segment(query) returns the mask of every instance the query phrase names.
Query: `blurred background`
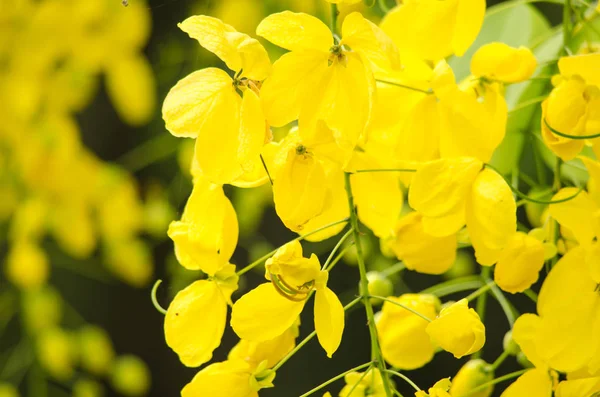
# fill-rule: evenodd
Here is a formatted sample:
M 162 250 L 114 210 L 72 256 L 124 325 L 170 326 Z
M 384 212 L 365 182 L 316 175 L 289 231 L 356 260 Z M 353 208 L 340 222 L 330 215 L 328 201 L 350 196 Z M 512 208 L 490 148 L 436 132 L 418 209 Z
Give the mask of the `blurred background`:
M 174 259 L 172 243 L 165 234 L 170 221 L 178 219 L 193 185 L 188 171 L 193 149 L 191 140 L 173 138 L 165 129 L 159 108 L 170 87 L 192 71 L 222 63 L 177 28 L 177 24 L 195 13 L 216 16 L 250 36 L 264 15 L 286 9 L 308 12 L 328 22 L 328 4 L 321 0 L 0 0 L 0 281 L 0 397 L 28 396 L 33 397 L 148 395 L 157 397 L 176 396 L 198 370 L 185 368 L 164 341 L 163 316 L 153 308 L 149 292 L 155 279 L 164 279 L 157 296 L 164 308 L 177 292 L 201 275 L 183 269 Z M 331 360 L 313 340 L 277 373 L 276 388 L 260 391 L 261 396 L 297 396 L 339 373 L 364 362 L 369 356 L 368 330 L 362 309 L 348 315 L 342 346 Z M 282 225 L 274 213 L 269 185 L 250 190 L 224 188 L 235 206 L 240 222 L 240 242 L 232 262 L 241 267 L 296 236 Z M 469 250 L 463 250 L 450 273 L 437 278 L 406 271 L 393 277 L 395 294 L 422 290 L 443 279 L 480 272 Z M 332 272 L 329 284 L 345 304 L 354 298 L 359 277 L 352 250 Z M 483 357 L 492 362 L 502 351 L 502 336 L 510 328 L 497 302 L 490 298 L 487 317 L 488 340 Z M 424 389 L 442 377 L 453 376 L 466 359 L 456 360 L 447 353 L 439 353 L 434 362 L 409 375 Z M 397 261 L 382 254 L 377 240 L 367 233 L 367 263 L 370 269 L 384 269 Z M 233 300 L 263 280 L 263 270 L 257 269 L 243 277 Z M 316 252 L 323 261 L 336 242 L 336 238 L 316 244 L 304 243 L 307 253 Z M 227 328 L 221 347 L 215 352 L 214 361 L 222 361 L 238 338 Z M 524 43 L 533 38 L 526 25 L 507 25 L 508 15 L 497 28 L 523 37 Z M 538 8 L 549 21 L 545 29 L 560 22 L 561 6 L 549 5 Z M 355 7 L 378 21 L 383 13 L 374 0 Z M 312 330 L 312 305 L 306 306 L 299 340 Z M 535 310 L 532 302 L 525 297 L 510 298 L 520 312 Z M 512 360 L 507 360 L 498 371 L 504 373 L 521 368 Z M 273 61 L 278 55 L 276 47 L 268 46 Z M 410 396 L 404 384 L 398 390 Z

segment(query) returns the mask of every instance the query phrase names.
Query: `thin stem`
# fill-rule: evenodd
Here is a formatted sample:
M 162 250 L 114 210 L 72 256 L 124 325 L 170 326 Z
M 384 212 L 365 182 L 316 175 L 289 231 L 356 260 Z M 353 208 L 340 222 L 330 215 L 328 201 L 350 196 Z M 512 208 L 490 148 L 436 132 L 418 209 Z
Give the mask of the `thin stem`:
M 295 348 L 291 351 L 276 364 L 272 369 L 275 372 L 282 366 L 307 343 L 316 336 L 316 330 L 314 330 L 299 343 L 297 344 Z M 364 299 L 361 297 L 357 297 L 352 301 L 345 306 L 344 307 L 344 311 L 347 311 L 353 307 L 358 303 Z
M 385 277 L 387 277 L 400 272 L 406 269 L 406 264 L 405 266 L 404 262 L 401 261 L 381 271 L 381 275 Z
M 164 315 L 168 314 L 167 313 L 167 309 L 166 311 L 159 303 L 156 296 L 157 290 L 160 285 L 162 282 L 162 280 L 158 279 L 155 283 L 151 291 L 151 300 L 153 305 L 157 311 Z
M 512 308 L 510 304 L 504 295 L 498 287 L 493 283 L 491 289 L 492 293 L 501 306 L 503 310 L 511 328 L 513 327 L 515 320 L 515 316 L 513 312 Z M 489 283 L 492 280 L 488 280 Z
M 383 169 L 362 169 L 353 171 L 353 173 L 364 173 L 383 172 L 414 172 L 418 171 L 416 169 L 412 169 L 396 168 L 385 169 L 381 168 Z
M 349 245 L 344 248 L 328 266 L 323 269 L 324 270 L 329 271 L 341 260 L 348 250 L 352 248 L 354 246 L 354 242 L 351 242 Z
M 492 288 L 495 284 L 493 281 L 484 285 L 466 297 L 467 301 L 471 301 L 476 298 L 485 293 Z
M 477 298 L 476 311 L 480 318 L 481 322 L 484 322 L 487 305 L 488 294 L 484 293 Z M 487 284 L 487 280 L 491 273 L 491 267 L 486 266 L 482 268 L 480 277 L 483 282 Z M 483 348 L 478 351 L 471 356 L 474 358 L 480 358 L 483 352 Z
M 118 162 L 131 172 L 136 172 L 158 161 L 162 160 L 175 153 L 178 148 L 177 139 L 169 134 L 161 134 L 146 141 L 121 157 Z
M 506 358 L 510 356 L 510 352 L 509 350 L 505 350 L 492 364 L 485 369 L 490 372 L 495 372 L 500 365 L 504 362 Z
M 384 14 L 388 13 L 390 10 L 389 6 L 386 4 L 386 0 L 378 0 L 379 7 L 380 7 Z
M 526 101 L 520 103 L 508 112 L 509 116 L 510 115 L 521 110 L 530 106 L 536 104 L 543 102 L 548 96 L 539 96 Z
M 482 390 L 484 390 L 493 385 L 510 379 L 515 378 L 525 373 L 528 369 L 523 369 L 500 377 L 493 380 L 480 385 L 461 395 L 456 397 L 466 397 L 474 394 Z
M 568 53 L 568 49 L 571 41 L 572 31 L 573 26 L 572 25 L 572 9 L 571 0 L 565 0 L 563 8 L 563 19 L 562 23 L 563 27 L 563 48 L 565 53 Z
M 267 166 L 263 156 L 260 153 L 260 159 L 264 169 L 268 177 L 269 181 L 272 187 L 273 183 L 273 180 Z
M 530 289 L 528 289 L 524 291 L 524 294 L 528 297 L 535 303 L 537 303 L 538 299 L 538 295 L 532 290 Z
M 337 29 L 337 21 L 339 13 L 338 11 L 337 4 L 331 4 L 330 10 L 331 12 L 330 28 L 333 35 L 334 34 L 335 36 Z
M 352 396 L 352 394 L 357 387 L 362 381 L 370 370 L 371 368 L 371 366 L 364 371 L 360 377 L 354 384 L 347 394 L 347 396 Z
M 386 366 L 380 350 L 373 309 L 368 293 L 368 282 L 366 274 L 366 267 L 364 262 L 363 253 L 358 224 L 358 219 L 354 202 L 350 178 L 350 174 L 346 172 L 344 175 L 345 187 L 347 194 L 351 225 L 353 230 L 357 253 L 357 258 L 360 275 L 360 286 L 361 294 L 365 307 L 370 336 L 372 351 L 372 355 L 376 360 L 378 368 L 382 376 L 383 386 L 387 397 L 392 397 L 390 382 L 389 378 L 386 373 Z
M 284 245 L 278 247 L 245 267 L 237 272 L 238 277 L 239 276 L 247 272 L 257 266 L 276 253 L 278 249 L 279 249 Z M 347 222 L 350 218 L 344 218 L 344 219 L 337 221 L 321 227 L 303 235 L 297 237 L 290 241 L 291 242 L 302 240 L 310 236 L 328 228 Z
M 447 281 L 426 289 L 420 292 L 420 294 L 431 294 L 436 296 L 440 298 L 451 294 L 468 290 L 480 288 L 483 284 L 479 276 L 467 276 Z
M 430 89 L 426 90 L 414 87 L 413 87 L 399 83 L 384 80 L 378 79 L 376 79 L 376 82 L 378 82 L 410 90 L 422 93 L 429 95 L 433 95 L 433 91 Z
M 369 295 L 368 297 L 375 299 L 382 300 L 384 301 L 402 308 L 420 317 L 428 322 L 430 322 L 433 320 L 419 312 L 411 308 L 410 307 L 388 298 L 380 296 L 374 295 Z
M 322 268 L 323 270 L 327 269 L 331 261 L 333 260 L 334 256 L 346 239 L 353 233 L 353 229 L 351 227 L 337 243 L 332 250 L 326 261 L 323 265 Z
M 600 137 L 600 133 L 596 133 L 587 135 L 573 135 L 564 133 L 555 129 L 551 126 L 550 125 L 546 119 L 545 120 L 545 117 L 543 121 L 545 125 L 553 134 L 566 138 L 576 140 L 585 140 L 592 139 Z
M 311 395 L 325 387 L 350 373 L 355 372 L 367 367 L 371 366 L 372 362 L 369 362 L 350 369 L 334 377 L 305 393 L 300 396 L 301 397 L 307 397 Z
M 404 380 L 410 385 L 417 391 L 418 391 L 422 390 L 409 378 L 405 375 L 399 372 L 392 370 L 387 370 L 386 372 L 388 373 L 396 376 L 399 377 Z

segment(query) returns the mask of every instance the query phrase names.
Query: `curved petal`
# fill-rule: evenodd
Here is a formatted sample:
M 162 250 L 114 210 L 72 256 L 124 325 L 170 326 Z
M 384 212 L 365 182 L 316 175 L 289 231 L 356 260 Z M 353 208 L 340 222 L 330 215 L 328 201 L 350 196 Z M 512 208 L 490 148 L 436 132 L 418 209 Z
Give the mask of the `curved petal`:
M 512 335 L 514 340 L 518 345 L 529 361 L 539 368 L 543 368 L 547 366 L 543 359 L 539 354 L 537 348 L 536 336 L 542 320 L 536 314 L 526 313 L 517 318 L 515 322 L 512 331 Z
M 240 127 L 238 139 L 238 161 L 245 173 L 252 173 L 259 162 L 261 151 L 265 143 L 265 139 L 267 132 L 267 127 L 260 100 L 257 94 L 252 89 L 246 89 L 243 95 L 240 112 Z M 260 165 L 261 170 L 263 165 Z
M 341 342 L 345 322 L 344 317 L 344 310 L 342 305 L 335 293 L 326 287 L 325 288 L 317 290 L 315 298 L 314 316 L 315 328 L 319 342 L 326 352 L 328 357 L 331 358 Z
M 548 371 L 544 369 L 533 369 L 524 373 L 501 394 L 501 397 L 520 397 L 524 396 L 533 397 L 552 397 L 552 380 L 548 373 Z
M 262 80 L 266 78 L 270 71 L 271 65 L 267 52 L 259 42 L 245 34 L 237 32 L 233 27 L 224 23 L 220 20 L 216 18 L 203 15 L 189 17 L 177 26 L 192 38 L 198 40 L 200 45 L 216 55 L 225 62 L 228 68 L 236 72 L 243 71 L 242 75 L 253 80 Z
M 598 73 L 600 69 L 600 54 L 596 53 L 590 53 L 592 54 L 587 54 L 564 57 L 559 59 L 558 65 L 561 75 L 568 76 L 578 75 L 584 79 L 587 84 L 600 86 L 600 77 Z
M 303 13 L 296 13 L 289 11 L 285 11 L 279 13 L 271 14 L 261 21 L 256 30 L 257 35 L 261 36 L 276 45 L 291 51 L 314 50 L 328 52 L 333 43 L 333 35 L 327 26 L 316 17 Z
M 227 303 L 215 282 L 202 280 L 197 281 L 178 293 L 169 306 L 165 317 L 164 330 L 167 344 L 178 354 L 182 363 L 189 367 L 197 367 L 209 361 L 212 357 L 212 352 L 220 345 L 226 322 L 227 308 Z
M 588 244 L 594 239 L 595 235 L 594 225 L 591 214 L 599 209 L 590 197 L 587 192 L 583 191 L 571 200 L 565 202 L 554 204 L 550 204 L 549 209 L 550 214 L 560 225 L 569 229 L 580 244 Z M 577 193 L 578 189 L 573 187 L 561 189 L 558 193 L 553 196 L 551 200 L 560 200 L 572 196 Z
M 252 375 L 250 366 L 246 362 L 239 360 L 229 360 L 224 362 L 216 363 L 210 365 L 198 372 L 191 382 L 184 387 L 181 393 L 181 397 L 217 396 L 240 397 L 258 397 L 257 391 L 253 390 L 250 381 Z
M 233 306 L 232 310 L 231 325 L 233 329 L 240 338 L 252 341 L 264 341 L 272 339 L 280 335 L 293 325 L 304 307 L 305 302 L 295 302 L 287 299 L 280 295 L 270 283 L 264 283 L 242 296 Z
M 215 134 L 208 128 L 214 125 L 210 121 L 220 116 L 217 109 L 224 104 L 231 103 L 236 103 L 239 99 L 232 86 L 232 80 L 226 72 L 216 68 L 207 68 L 192 73 L 177 83 L 168 93 L 163 104 L 162 115 L 166 123 L 166 128 L 174 135 L 180 137 L 195 137 L 202 133 Z
M 512 293 L 523 292 L 536 282 L 539 276 L 539 272 L 542 268 L 544 264 L 544 246 L 542 242 L 533 237 L 523 233 L 519 232 L 514 234 L 512 238 L 500 255 L 494 271 L 494 279 L 498 286 L 503 290 Z
M 452 47 L 453 51 L 456 56 L 463 56 L 468 49 L 475 40 L 479 33 L 483 24 L 486 10 L 486 0 L 458 0 L 458 6 L 454 28 L 454 33 L 452 37 Z

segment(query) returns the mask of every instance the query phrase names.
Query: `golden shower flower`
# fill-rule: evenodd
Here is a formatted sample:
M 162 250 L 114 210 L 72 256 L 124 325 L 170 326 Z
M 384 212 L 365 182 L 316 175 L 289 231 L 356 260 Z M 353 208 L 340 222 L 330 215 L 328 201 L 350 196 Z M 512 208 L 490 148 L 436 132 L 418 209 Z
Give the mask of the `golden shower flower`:
M 468 307 L 468 303 L 466 299 L 461 300 L 441 310 L 437 318 L 427 325 L 426 330 L 433 343 L 438 345 L 458 358 L 477 352 L 482 348 L 485 342 L 485 327 L 478 315 L 473 309 Z
M 516 232 L 501 253 L 494 269 L 494 279 L 499 288 L 507 292 L 513 293 L 522 292 L 531 287 L 537 280 L 539 276 L 539 272 L 542 268 L 544 264 L 545 255 L 543 243 L 533 237 L 521 232 Z
M 588 378 L 572 379 L 565 380 L 560 382 L 555 390 L 555 397 L 573 397 L 586 396 L 595 397 L 595 393 L 600 392 L 600 377 L 590 377 Z
M 20 288 L 25 289 L 34 289 L 38 288 L 44 284 L 48 278 L 50 269 L 48 259 L 44 251 L 36 243 L 27 241 L 17 241 L 12 246 L 7 256 L 4 269 L 7 279 Z
M 403 261 L 408 269 L 427 274 L 440 274 L 444 273 L 450 269 L 456 260 L 457 238 L 455 234 L 439 237 L 433 236 L 424 232 L 422 221 L 422 215 L 417 212 L 411 212 L 397 221 L 396 225 L 391 237 L 383 242 L 393 251 L 398 260 Z
M 537 66 L 537 61 L 531 50 L 525 47 L 514 48 L 500 42 L 492 42 L 481 47 L 476 51 L 471 60 L 471 71 L 474 76 L 505 83 L 515 83 L 527 80 L 533 75 Z
M 196 374 L 192 381 L 185 386 L 181 392 L 181 397 L 216 396 L 221 395 L 231 397 L 258 397 L 258 391 L 263 388 L 273 387 L 272 381 L 275 377 L 275 373 L 267 369 L 264 363 L 254 370 L 249 364 L 244 361 L 235 359 L 213 364 L 206 367 Z
M 427 394 L 425 391 L 420 390 L 415 393 L 415 397 L 452 397 L 448 392 L 451 386 L 451 382 L 449 378 L 447 378 L 439 381 L 430 388 L 429 389 Z
M 494 379 L 494 373 L 488 369 L 489 364 L 481 359 L 472 359 L 465 363 L 460 369 L 452 380 L 452 384 L 449 391 L 452 396 L 461 396 L 468 393 L 472 390 Z M 493 385 L 474 393 L 468 394 L 473 397 L 489 397 L 492 393 L 494 389 Z
M 211 360 L 213 351 L 220 345 L 226 322 L 228 304 L 231 304 L 231 295 L 237 288 L 237 278 L 234 265 L 224 265 L 218 272 L 210 275 L 209 279 L 196 281 L 178 293 L 167 309 L 164 325 L 166 342 L 178 355 L 183 364 L 189 367 L 196 367 Z
M 344 309 L 335 293 L 327 287 L 328 271 L 321 271 L 319 260 L 314 254 L 309 258 L 303 258 L 301 244 L 297 241 L 293 241 L 280 248 L 274 256 L 266 262 L 266 278 L 272 282 L 259 285 L 236 301 L 232 309 L 231 326 L 241 339 L 258 342 L 273 339 L 288 330 L 297 320 L 313 290 L 315 290 L 314 324 L 319 342 L 326 352 L 328 357 L 332 356 L 340 344 L 344 327 Z
M 395 367 L 408 370 L 419 368 L 431 361 L 435 352 L 435 345 L 429 337 L 426 331 L 428 323 L 425 319 L 409 311 L 390 302 L 384 302 L 380 317 L 376 323 L 382 354 L 385 360 Z M 416 311 L 431 319 L 437 316 L 440 303 L 436 296 L 423 294 L 405 294 L 397 297 L 388 298 Z
M 435 62 L 451 55 L 462 56 L 475 40 L 482 26 L 485 14 L 486 4 L 484 0 L 454 0 L 440 2 L 436 0 L 410 0 L 402 3 L 390 11 L 382 21 L 381 27 L 392 39 L 401 51 L 416 53 L 421 58 Z
M 386 35 L 375 25 L 356 12 L 349 14 L 344 20 L 342 27 L 342 40 L 336 43 L 332 33 L 322 21 L 310 15 L 286 11 L 270 15 L 257 26 L 257 33 L 274 44 L 290 51 L 274 63 L 272 75 L 266 80 L 261 90 L 261 98 L 267 119 L 276 128 L 298 119 L 301 133 L 311 135 L 321 122 L 332 131 L 336 142 L 341 149 L 351 151 L 364 133 L 371 116 L 375 83 L 371 68 L 398 69 L 399 59 L 396 47 Z
M 344 378 L 346 384 L 339 393 L 339 397 L 386 397 L 386 393 L 380 371 L 376 368 L 369 368 L 366 373 L 352 372 L 346 375 Z
M 191 37 L 196 39 L 201 45 L 224 61 L 228 68 L 236 73 L 233 79 L 224 71 L 216 68 L 207 68 L 194 72 L 177 83 L 171 90 L 165 99 L 162 110 L 167 129 L 176 137 L 190 137 L 196 139 L 195 158 L 203 174 L 212 182 L 222 184 L 233 182 L 244 174 L 252 172 L 257 163 L 263 144 L 269 138 L 258 94 L 261 82 L 270 74 L 271 65 L 267 52 L 258 41 L 238 32 L 232 27 L 215 18 L 204 16 L 195 16 L 187 19 L 178 26 Z
M 552 388 L 553 384 L 552 379 L 548 372 L 549 370 L 536 368 L 527 371 L 509 386 L 501 395 L 501 397 L 520 397 L 524 395 L 534 397 L 552 397 Z

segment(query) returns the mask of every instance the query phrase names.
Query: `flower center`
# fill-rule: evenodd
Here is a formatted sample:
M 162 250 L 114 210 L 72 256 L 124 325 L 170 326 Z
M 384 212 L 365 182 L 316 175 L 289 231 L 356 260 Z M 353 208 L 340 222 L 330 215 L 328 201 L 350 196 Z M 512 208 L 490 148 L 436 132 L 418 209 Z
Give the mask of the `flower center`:
M 308 282 L 298 287 L 294 287 L 287 283 L 283 277 L 275 274 L 269 273 L 272 283 L 275 288 L 279 294 L 288 299 L 295 302 L 299 302 L 303 301 L 307 299 L 310 293 L 314 288 L 315 284 L 314 280 Z

